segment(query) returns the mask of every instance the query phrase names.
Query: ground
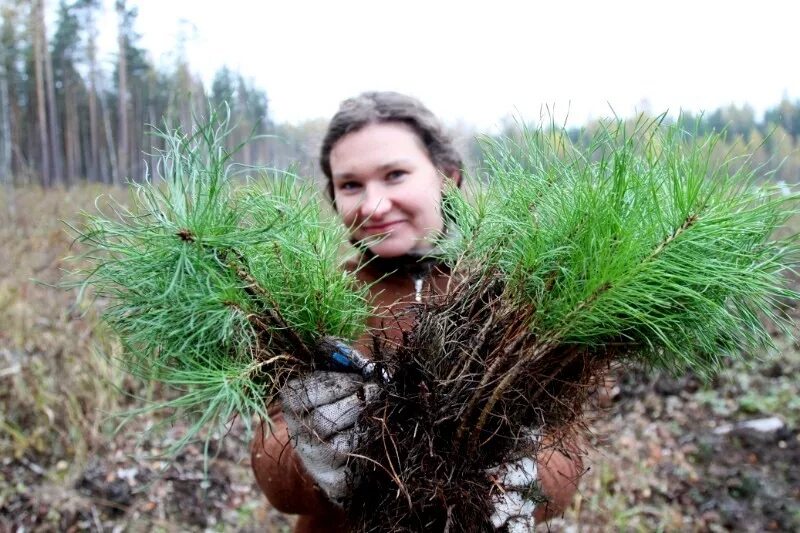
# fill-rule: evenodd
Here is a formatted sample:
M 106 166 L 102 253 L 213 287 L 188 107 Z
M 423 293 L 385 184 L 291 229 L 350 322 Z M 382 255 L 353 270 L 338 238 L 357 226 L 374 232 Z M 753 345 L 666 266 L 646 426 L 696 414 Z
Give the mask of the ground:
M 270 509 L 256 487 L 249 467 L 248 440 L 244 424 L 236 422 L 221 442 L 211 439 L 207 466 L 202 445 L 189 446 L 171 463 L 158 455 L 178 439 L 185 426 L 178 422 L 157 432 L 149 431 L 159 419 L 140 416 L 121 426 L 119 414 L 158 398 L 163 390 L 139 384 L 121 373 L 112 361 L 120 349 L 114 337 L 97 324 L 97 309 L 105 304 L 76 305 L 76 293 L 55 288 L 67 266 L 64 257 L 75 252 L 63 221 L 76 221 L 79 208 L 92 209 L 92 199 L 106 190 L 86 188 L 70 192 L 30 189 L 0 196 L 0 459 L 0 531 L 279 531 L 291 531 L 291 520 Z M 674 377 L 634 369 L 616 370 L 618 394 L 594 414 L 587 440 L 587 469 L 574 504 L 565 516 L 540 526 L 542 531 L 725 531 L 800 531 L 800 347 L 788 335 L 775 331 L 775 351 L 765 354 L 747 354 L 747 362 L 732 364 L 708 384 L 691 375 Z M 767 432 L 749 428 L 745 422 L 766 419 Z

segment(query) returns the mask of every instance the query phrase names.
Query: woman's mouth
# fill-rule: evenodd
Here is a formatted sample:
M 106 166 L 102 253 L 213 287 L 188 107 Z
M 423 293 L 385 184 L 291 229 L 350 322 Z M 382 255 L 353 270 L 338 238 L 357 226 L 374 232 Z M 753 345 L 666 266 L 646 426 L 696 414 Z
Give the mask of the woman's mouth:
M 393 221 L 389 222 L 377 224 L 373 223 L 362 227 L 362 230 L 368 233 L 382 233 L 387 231 L 397 225 L 402 223 L 402 221 Z

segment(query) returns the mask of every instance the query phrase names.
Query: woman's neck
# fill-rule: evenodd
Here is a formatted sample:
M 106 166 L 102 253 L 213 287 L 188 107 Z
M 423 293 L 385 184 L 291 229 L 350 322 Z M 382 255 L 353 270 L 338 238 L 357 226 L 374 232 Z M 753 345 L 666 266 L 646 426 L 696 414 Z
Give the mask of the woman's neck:
M 422 301 L 423 290 L 426 280 L 430 280 L 433 270 L 441 274 L 450 270 L 433 254 L 406 254 L 401 256 L 388 258 L 378 256 L 367 249 L 362 251 L 359 268 L 363 268 L 367 278 L 377 281 L 382 279 L 387 282 L 402 285 L 411 282 L 414 299 L 418 302 Z

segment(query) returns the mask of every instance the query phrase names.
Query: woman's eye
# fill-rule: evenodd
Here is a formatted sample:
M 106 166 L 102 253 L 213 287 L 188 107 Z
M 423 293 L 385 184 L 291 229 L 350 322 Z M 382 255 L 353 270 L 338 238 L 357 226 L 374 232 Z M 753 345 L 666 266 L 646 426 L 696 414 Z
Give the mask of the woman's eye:
M 353 181 L 347 181 L 339 184 L 338 187 L 340 190 L 347 191 L 352 191 L 356 190 L 361 187 L 360 183 Z
M 386 175 L 387 180 L 391 181 L 399 179 L 405 175 L 407 171 L 401 170 L 393 170 Z

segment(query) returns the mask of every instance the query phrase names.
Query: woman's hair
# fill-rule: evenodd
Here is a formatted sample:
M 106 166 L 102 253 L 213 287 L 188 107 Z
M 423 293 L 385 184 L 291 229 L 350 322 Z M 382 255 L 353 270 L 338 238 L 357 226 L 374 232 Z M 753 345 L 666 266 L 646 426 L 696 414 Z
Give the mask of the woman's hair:
M 333 200 L 332 174 L 330 164 L 330 154 L 334 146 L 341 138 L 370 124 L 391 123 L 399 123 L 407 125 L 416 133 L 426 150 L 434 166 L 446 174 L 450 175 L 461 170 L 463 166 L 462 160 L 451 139 L 436 116 L 418 100 L 412 97 L 394 92 L 365 92 L 358 96 L 345 100 L 331 120 L 322 143 L 320 158 L 321 167 L 328 180 L 327 187 L 329 195 Z

